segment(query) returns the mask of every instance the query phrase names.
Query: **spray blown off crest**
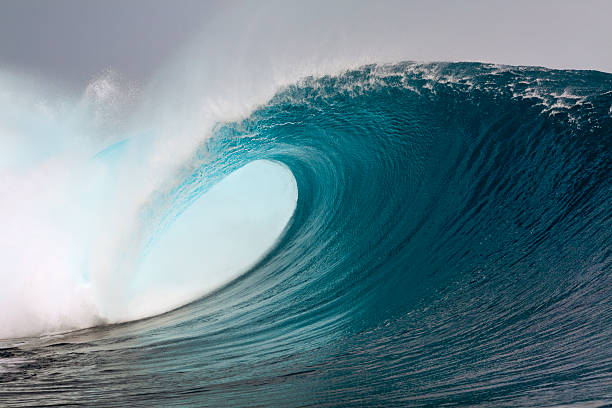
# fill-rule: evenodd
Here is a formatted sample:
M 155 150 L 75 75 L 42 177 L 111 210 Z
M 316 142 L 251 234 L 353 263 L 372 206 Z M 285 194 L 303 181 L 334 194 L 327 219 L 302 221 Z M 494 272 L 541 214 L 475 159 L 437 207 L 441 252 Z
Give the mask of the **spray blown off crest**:
M 209 159 L 206 154 L 194 154 L 209 136 L 212 126 L 198 115 L 182 121 L 191 131 L 188 138 L 173 126 L 146 121 L 134 124 L 128 114 L 134 110 L 134 90 L 121 84 L 116 75 L 110 71 L 90 83 L 82 97 L 72 97 L 37 86 L 26 86 L 27 80 L 7 75 L 2 76 L 2 152 L 0 165 L 3 193 L 0 200 L 3 230 L 0 235 L 3 282 L 0 307 L 11 312 L 2 314 L 0 337 L 13 337 L 77 329 L 98 324 L 135 319 L 166 311 L 194 299 L 226 282 L 258 259 L 280 235 L 294 208 L 297 194 L 292 176 L 280 165 L 268 162 L 253 163 L 237 171 L 199 200 L 221 177 L 240 166 L 207 166 Z M 172 252 L 160 253 L 153 244 L 164 229 L 160 225 L 188 215 L 169 232 L 188 222 L 197 222 L 202 227 L 197 234 L 173 235 Z M 200 192 L 180 198 L 176 190 L 187 188 L 186 172 L 197 168 L 212 175 L 195 183 Z M 193 215 L 189 205 L 196 200 L 203 214 Z M 164 266 L 164 271 L 144 255 L 145 251 Z M 224 250 L 211 253 L 210 246 Z

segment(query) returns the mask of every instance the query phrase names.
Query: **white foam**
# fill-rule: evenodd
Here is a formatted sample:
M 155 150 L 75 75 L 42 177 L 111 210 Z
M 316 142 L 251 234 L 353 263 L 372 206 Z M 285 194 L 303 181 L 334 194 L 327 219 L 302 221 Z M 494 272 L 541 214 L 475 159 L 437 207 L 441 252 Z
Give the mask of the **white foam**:
M 165 311 L 189 301 L 224 283 L 244 270 L 268 249 L 278 237 L 294 208 L 297 191 L 290 172 L 280 165 L 261 163 L 241 169 L 196 203 L 204 214 L 190 208 L 183 216 L 215 228 L 214 236 L 226 236 L 225 241 L 193 231 L 193 239 L 206 244 L 197 254 L 205 253 L 211 242 L 224 243 L 225 252 L 218 246 L 214 253 L 225 257 L 201 259 L 180 249 L 187 233 L 172 235 L 178 226 L 167 231 L 177 242 L 162 237 L 159 244 L 172 249 L 152 251 L 155 259 L 175 259 L 180 266 L 166 269 L 139 262 L 148 227 L 141 214 L 152 201 L 180 182 L 181 165 L 199 166 L 191 157 L 194 151 L 210 134 L 210 130 L 220 117 L 213 102 L 181 112 L 181 123 L 173 125 L 162 116 L 154 120 L 126 115 L 130 108 L 121 85 L 108 75 L 94 80 L 81 97 L 53 93 L 12 75 L 1 74 L 2 93 L 0 103 L 0 147 L 0 277 L 4 283 L 0 287 L 0 339 L 83 328 L 104 322 L 118 322 Z M 103 147 L 123 139 L 127 139 L 126 145 L 100 157 L 95 154 Z M 223 225 L 212 221 L 222 219 L 227 222 L 229 230 L 223 235 Z M 206 271 L 210 276 L 193 275 L 195 269 Z M 219 195 L 235 204 L 220 204 Z M 167 95 L 161 94 L 154 97 L 163 102 Z M 234 207 L 234 214 L 222 210 Z M 177 225 L 187 225 L 180 217 Z M 231 103 L 220 99 L 219 105 Z M 233 225 L 239 220 L 243 228 Z

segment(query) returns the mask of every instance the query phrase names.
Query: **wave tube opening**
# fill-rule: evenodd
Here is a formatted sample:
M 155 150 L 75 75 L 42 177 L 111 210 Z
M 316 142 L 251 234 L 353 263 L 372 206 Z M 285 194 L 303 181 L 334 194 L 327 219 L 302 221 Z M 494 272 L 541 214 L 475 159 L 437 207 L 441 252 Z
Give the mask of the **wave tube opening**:
M 224 285 L 244 272 L 267 252 L 279 238 L 293 215 L 297 201 L 297 185 L 291 171 L 283 165 L 269 160 L 257 160 L 247 164 L 230 174 L 197 199 L 154 239 L 151 245 L 143 251 L 126 295 L 130 298 L 125 309 L 113 311 L 122 315 L 122 319 L 131 320 L 164 312 L 193 300 Z

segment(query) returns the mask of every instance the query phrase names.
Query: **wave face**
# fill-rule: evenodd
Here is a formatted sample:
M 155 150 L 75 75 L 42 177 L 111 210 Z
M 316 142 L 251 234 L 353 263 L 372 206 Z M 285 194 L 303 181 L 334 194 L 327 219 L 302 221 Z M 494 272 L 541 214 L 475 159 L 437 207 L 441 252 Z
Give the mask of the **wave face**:
M 6 405 L 81 404 L 98 406 L 169 405 L 186 406 L 382 406 L 455 405 L 538 406 L 575 403 L 599 405 L 612 402 L 612 250 L 612 206 L 612 74 L 473 64 L 403 64 L 371 65 L 339 75 L 305 79 L 280 90 L 269 102 L 239 121 L 216 124 L 213 137 L 202 143 L 194 157 L 206 154 L 214 159 L 189 169 L 166 208 L 165 220 L 177 220 L 205 186 L 248 163 L 261 160 L 282 163 L 294 175 L 298 196 L 293 215 L 275 246 L 246 273 L 195 302 L 156 317 L 65 334 L 3 342 L 0 352 L 0 396 Z M 192 236 L 197 243 L 199 230 L 194 226 Z

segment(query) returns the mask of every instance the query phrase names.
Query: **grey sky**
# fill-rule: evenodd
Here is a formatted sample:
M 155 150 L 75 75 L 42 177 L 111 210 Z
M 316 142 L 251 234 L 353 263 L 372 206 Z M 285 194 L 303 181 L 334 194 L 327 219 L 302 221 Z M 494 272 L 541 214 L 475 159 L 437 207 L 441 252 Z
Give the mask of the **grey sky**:
M 612 72 L 612 0 L 567 1 L 563 0 L 545 1 L 520 0 L 516 1 L 479 0 L 471 1 L 419 1 L 317 3 L 311 7 L 317 11 L 304 21 L 305 31 L 311 26 L 335 24 L 324 16 L 327 8 L 336 9 L 331 15 L 342 16 L 342 10 L 350 8 L 350 21 L 337 22 L 375 46 L 377 33 L 387 31 L 380 36 L 388 43 L 390 37 L 397 41 L 403 60 L 472 60 L 501 63 L 544 66 L 559 68 L 595 69 Z M 102 1 L 80 0 L 0 0 L 0 69 L 33 73 L 80 88 L 93 77 L 111 67 L 129 80 L 144 81 L 176 53 L 180 47 L 194 38 L 196 33 L 214 22 L 228 10 L 244 8 L 262 10 L 264 24 L 274 24 L 276 4 L 251 1 L 243 3 L 188 0 L 106 0 Z M 256 24 L 258 18 L 243 14 L 244 21 L 227 21 L 227 24 Z M 216 41 L 210 33 L 200 41 Z
M 182 43 L 188 40 L 207 15 L 213 4 L 195 0 L 164 1 L 158 0 L 135 1 L 111 0 L 98 1 L 62 0 L 45 1 L 21 0 L 0 0 L 0 66 L 11 70 L 22 69 L 81 85 L 110 67 L 131 79 L 139 80 L 154 70 Z

